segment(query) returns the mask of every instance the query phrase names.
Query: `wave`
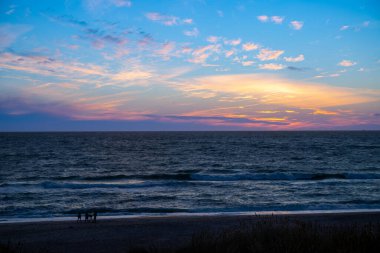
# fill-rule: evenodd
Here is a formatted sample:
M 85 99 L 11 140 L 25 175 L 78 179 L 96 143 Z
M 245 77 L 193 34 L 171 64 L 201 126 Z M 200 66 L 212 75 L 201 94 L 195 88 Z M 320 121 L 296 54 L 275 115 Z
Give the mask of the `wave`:
M 122 174 L 102 176 L 80 177 L 76 177 L 54 178 L 55 180 L 64 181 L 70 179 L 75 179 L 79 181 L 97 181 L 101 182 L 105 181 L 124 180 L 150 180 L 154 181 L 158 180 L 175 181 L 228 181 L 251 180 L 253 181 L 258 180 L 315 180 L 338 179 L 348 179 L 352 180 L 357 179 L 380 179 L 380 173 L 302 173 L 292 172 L 294 173 L 286 172 L 275 172 L 271 173 L 245 173 L 223 174 L 218 173 L 214 174 L 188 173 L 175 173 L 167 174 L 163 173 L 139 175 L 126 175 Z
M 352 180 L 359 179 L 380 179 L 380 173 L 288 173 L 282 172 L 284 173 L 267 173 L 245 174 L 216 175 L 198 174 L 191 175 L 193 180 L 204 181 L 240 181 L 244 180 L 249 181 L 249 180 L 256 181 L 272 181 L 281 180 L 285 181 L 302 180 L 312 180 L 319 181 L 317 180 L 338 179 L 348 179 Z
M 167 184 L 147 182 L 135 183 L 132 184 L 128 183 L 121 184 L 119 183 L 116 184 L 108 183 L 59 183 L 48 181 L 39 184 L 42 188 L 48 189 L 64 188 L 67 189 L 78 189 L 99 188 L 143 188 L 161 186 L 168 186 Z
M 139 188 L 143 187 L 172 186 L 184 186 L 186 182 L 191 183 L 213 181 L 303 181 L 341 180 L 373 180 L 380 179 L 380 173 L 293 173 L 280 172 L 276 173 L 252 173 L 218 174 L 201 174 L 197 173 L 193 174 L 189 173 L 167 174 L 129 175 L 116 175 L 75 178 L 75 181 L 66 179 L 67 180 L 60 180 L 33 181 L 0 183 L 0 188 L 9 187 L 41 187 L 45 189 L 65 188 L 74 189 L 99 188 Z

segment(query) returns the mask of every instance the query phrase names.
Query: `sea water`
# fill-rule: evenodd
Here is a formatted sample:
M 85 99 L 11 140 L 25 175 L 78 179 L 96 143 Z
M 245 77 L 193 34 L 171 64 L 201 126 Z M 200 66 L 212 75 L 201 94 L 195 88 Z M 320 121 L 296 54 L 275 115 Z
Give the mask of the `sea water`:
M 380 131 L 341 132 L 122 132 L 62 133 L 0 133 L 0 220 L 27 218 L 73 217 L 79 212 L 96 210 L 100 215 L 111 216 L 179 213 L 186 214 L 198 214 L 276 211 L 355 210 L 380 209 Z

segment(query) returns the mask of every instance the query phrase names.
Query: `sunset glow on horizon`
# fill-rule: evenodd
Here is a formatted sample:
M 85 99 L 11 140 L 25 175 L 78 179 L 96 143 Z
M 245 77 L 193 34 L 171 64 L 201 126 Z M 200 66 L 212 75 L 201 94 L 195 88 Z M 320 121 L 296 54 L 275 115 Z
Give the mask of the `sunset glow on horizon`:
M 380 4 L 375 0 L 323 1 L 280 0 L 264 1 L 157 1 L 115 0 L 19 1 L 5 0 L 0 3 L 0 131 L 139 130 L 380 130 Z

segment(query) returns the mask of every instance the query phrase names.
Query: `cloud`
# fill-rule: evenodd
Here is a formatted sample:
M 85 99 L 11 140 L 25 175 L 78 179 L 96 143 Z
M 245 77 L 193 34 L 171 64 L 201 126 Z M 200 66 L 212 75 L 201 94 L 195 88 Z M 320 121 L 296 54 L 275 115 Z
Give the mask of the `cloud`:
M 7 48 L 13 44 L 20 36 L 32 30 L 32 26 L 28 25 L 20 24 L 4 24 L 0 25 L 0 50 Z
M 272 16 L 271 19 L 271 21 L 275 23 L 276 24 L 282 24 L 282 23 L 284 19 L 284 17 L 278 16 Z
M 318 109 L 316 110 L 311 114 L 318 115 L 338 115 L 338 112 L 331 111 Z
M 208 42 L 213 43 L 217 43 L 218 42 L 220 38 L 216 36 L 209 36 L 207 39 Z
M 322 74 L 314 76 L 314 78 L 326 78 L 330 77 L 335 78 L 333 77 L 338 77 L 341 75 L 338 73 L 333 73 L 331 74 L 325 73 Z
M 128 81 L 142 79 L 147 79 L 152 77 L 152 73 L 145 71 L 140 70 L 136 69 L 138 70 L 133 70 L 121 71 L 113 76 L 112 79 L 116 81 Z
M 291 21 L 290 24 L 291 28 L 295 30 L 301 30 L 304 24 L 304 22 L 300 21 Z
M 99 10 L 99 9 L 103 9 L 104 10 L 105 8 L 116 7 L 120 8 L 123 7 L 131 7 L 132 5 L 132 1 L 128 0 L 84 0 L 81 2 L 83 2 L 85 9 L 91 12 L 95 12 Z
M 83 35 L 79 38 L 90 40 L 94 48 L 98 49 L 102 49 L 107 44 L 112 44 L 121 46 L 125 44 L 129 41 L 128 40 L 125 36 L 106 33 L 106 32 L 99 29 L 87 28 L 86 28 L 82 31 L 84 31 L 84 35 Z
M 288 66 L 287 68 L 288 70 L 299 71 L 304 71 L 308 69 L 306 68 L 301 68 L 293 66 Z
M 235 123 L 239 124 L 252 123 L 256 124 L 275 125 L 288 125 L 288 123 L 284 122 L 273 121 L 267 120 L 262 120 L 252 119 L 244 117 L 239 117 L 217 116 L 197 116 L 177 115 L 146 115 L 146 116 L 157 120 L 157 119 L 165 121 L 169 120 L 173 120 L 179 122 L 187 122 L 192 121 L 199 122 L 203 122 L 207 124 L 216 124 Z
M 85 64 L 73 61 L 71 62 L 63 62 L 49 57 L 37 55 L 19 55 L 11 53 L 2 53 L 0 56 L 0 68 L 17 71 L 25 72 L 44 76 L 57 77 L 63 80 L 73 80 L 76 82 L 81 82 L 95 85 L 97 79 L 101 78 L 101 82 L 100 86 L 103 86 L 113 84 L 117 84 L 121 81 L 126 81 L 147 79 L 153 76 L 152 71 L 145 69 L 137 64 L 132 64 L 128 70 L 116 71 L 109 70 L 102 66 L 91 64 Z
M 287 66 L 285 66 L 281 64 L 278 64 L 270 63 L 268 64 L 260 64 L 259 67 L 260 69 L 271 70 L 280 70 L 285 68 Z
M 220 52 L 221 47 L 220 44 L 213 44 L 209 45 L 197 48 L 198 49 L 193 50 L 192 54 L 192 58 L 188 60 L 190 62 L 199 64 L 203 64 L 209 58 L 211 54 Z
M 193 24 L 193 19 L 187 18 L 188 19 L 183 19 L 183 23 L 186 24 Z
M 132 6 L 132 2 L 128 0 L 112 0 L 112 2 L 115 6 L 120 7 L 130 7 Z
M 174 42 L 165 42 L 167 43 L 163 43 L 162 46 L 158 49 L 154 51 L 154 53 L 166 60 L 170 59 L 170 56 L 174 55 L 174 51 L 176 47 L 176 43 Z
M 259 15 L 261 16 L 257 16 L 257 18 L 260 22 L 265 23 L 270 21 L 275 24 L 282 24 L 285 18 L 281 16 L 270 16 L 272 17 L 265 15 Z
M 245 75 L 221 75 L 201 77 L 190 80 L 184 86 L 178 87 L 185 90 L 190 94 L 197 91 L 212 92 L 214 95 L 219 93 L 231 98 L 242 98 L 246 97 L 251 100 L 255 97 L 255 103 L 264 104 L 280 104 L 278 105 L 300 108 L 324 108 L 336 106 L 351 105 L 379 101 L 380 90 L 370 90 L 355 88 L 336 87 L 318 83 L 310 83 L 292 80 L 273 75 L 253 74 L 247 74 Z M 240 85 L 231 85 L 236 83 Z
M 248 43 L 243 44 L 242 47 L 244 51 L 250 51 L 255 50 L 259 48 L 259 45 L 257 44 L 248 42 Z
M 239 45 L 241 43 L 241 39 L 239 37 L 238 39 L 226 40 L 224 40 L 224 44 L 228 45 L 235 46 Z
M 301 54 L 296 57 L 284 57 L 284 60 L 287 62 L 299 62 L 304 61 L 304 56 L 305 55 Z
M 69 15 L 65 15 L 55 16 L 43 14 L 43 16 L 47 17 L 50 21 L 56 22 L 64 25 L 68 25 L 80 27 L 87 27 L 89 24 L 85 21 L 78 19 L 75 18 Z
M 134 33 L 137 35 L 142 36 L 148 40 L 150 39 L 150 35 L 140 30 L 131 30 L 127 32 L 118 30 L 117 29 L 113 30 L 108 28 L 107 29 L 103 29 L 96 27 L 91 27 L 89 23 L 85 21 L 78 19 L 68 15 L 54 16 L 44 15 L 52 21 L 59 23 L 59 24 L 73 26 L 79 28 L 82 33 L 77 37 L 81 39 L 90 41 L 91 45 L 96 49 L 102 49 L 108 45 L 115 46 L 119 47 L 125 45 L 128 41 L 126 34 L 130 34 Z
M 149 12 L 151 13 L 146 13 L 145 16 L 148 19 L 152 21 L 160 23 L 166 26 L 171 26 L 185 24 L 192 24 L 193 22 L 193 20 L 188 18 L 182 19 L 178 17 L 169 15 L 165 15 L 155 12 Z
M 275 60 L 285 52 L 282 50 L 277 50 L 261 49 L 258 55 L 257 56 L 258 59 L 262 61 Z
M 348 60 L 343 60 L 337 64 L 340 66 L 346 67 L 350 67 L 355 65 L 358 63 Z
M 257 16 L 257 19 L 261 22 L 268 22 L 269 21 L 269 17 L 265 15 L 260 15 L 262 16 Z
M 225 52 L 225 57 L 228 58 L 236 53 L 235 52 L 234 50 L 229 50 Z
M 250 66 L 254 64 L 254 61 L 243 61 L 241 62 L 242 66 Z
M 185 35 L 191 37 L 197 37 L 199 34 L 199 30 L 196 28 L 191 29 L 193 30 L 188 30 L 183 32 L 184 34 Z
M 101 67 L 94 65 L 85 65 L 78 63 L 71 63 L 67 64 L 53 59 L 45 56 L 31 55 L 26 56 L 18 55 L 11 53 L 2 53 L 0 59 L 0 67 L 7 69 L 18 70 L 36 74 L 56 76 L 60 76 L 76 74 L 85 75 L 104 75 Z
M 352 25 L 345 25 L 341 26 L 339 30 L 342 31 L 349 30 L 353 30 L 357 32 L 361 31 L 363 28 L 367 28 L 370 24 L 370 21 L 365 21 L 360 24 Z
M 10 5 L 9 8 L 9 10 L 4 13 L 7 15 L 12 15 L 14 13 L 17 6 L 15 5 Z

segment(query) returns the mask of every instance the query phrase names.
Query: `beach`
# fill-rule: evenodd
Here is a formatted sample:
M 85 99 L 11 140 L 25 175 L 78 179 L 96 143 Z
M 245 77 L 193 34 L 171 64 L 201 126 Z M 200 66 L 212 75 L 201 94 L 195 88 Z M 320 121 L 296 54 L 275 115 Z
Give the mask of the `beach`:
M 265 221 L 274 221 L 278 224 L 286 223 L 295 224 L 302 222 L 312 224 L 340 227 L 349 226 L 361 227 L 370 224 L 380 224 L 380 212 L 354 212 L 356 213 L 290 214 L 262 215 L 225 215 L 199 216 L 195 215 L 151 217 L 119 218 L 108 219 L 99 215 L 97 223 L 76 222 L 76 217 L 69 221 L 20 222 L 14 223 L 0 223 L 0 243 L 18 249 L 16 252 L 126 252 L 132 249 L 143 248 L 163 248 L 174 249 L 190 243 L 194 235 L 204 233 L 215 233 Z

